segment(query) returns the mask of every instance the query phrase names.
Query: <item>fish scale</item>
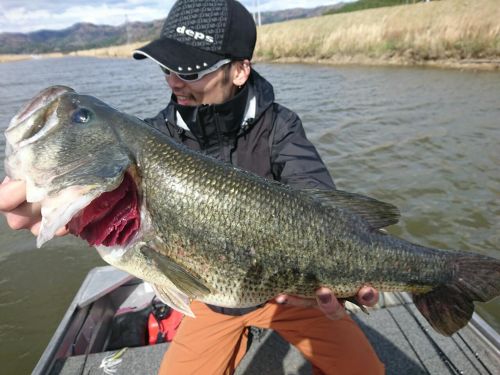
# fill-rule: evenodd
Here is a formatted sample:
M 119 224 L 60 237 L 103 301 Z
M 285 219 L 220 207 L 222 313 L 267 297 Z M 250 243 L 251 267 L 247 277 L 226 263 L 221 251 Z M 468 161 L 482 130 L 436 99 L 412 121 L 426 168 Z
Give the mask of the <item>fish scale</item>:
M 311 297 L 314 290 L 321 286 L 329 286 L 340 297 L 350 297 L 369 280 L 372 285 L 385 288 L 387 284 L 364 278 L 360 274 L 369 260 L 373 261 L 372 249 L 352 241 L 352 233 L 342 233 L 341 228 L 356 227 L 341 210 L 328 210 L 319 203 L 291 188 L 271 182 L 262 183 L 262 179 L 244 173 L 244 180 L 235 168 L 227 165 L 222 168 L 215 168 L 211 159 L 195 160 L 192 155 L 175 144 L 159 143 L 146 149 L 141 155 L 144 181 L 155 181 L 150 185 L 144 183 L 145 194 L 155 202 L 163 202 L 148 210 L 165 243 L 165 254 L 200 277 L 209 285 L 213 295 L 203 297 L 202 301 L 230 307 L 238 300 L 238 306 L 245 307 L 261 303 L 284 291 L 289 293 Z M 168 233 L 176 233 L 176 242 L 183 242 L 181 255 L 169 253 L 174 247 Z M 337 266 L 345 263 L 345 253 L 360 259 L 343 267 Z M 230 279 L 234 280 L 232 289 L 217 290 Z M 168 175 L 161 173 L 162 180 L 156 170 L 169 170 Z M 335 254 L 331 250 L 340 247 L 344 250 Z M 195 248 L 189 249 L 189 243 L 200 244 Z M 257 264 L 262 272 L 252 272 Z M 207 268 L 211 268 L 211 276 L 205 276 Z M 379 262 L 383 264 L 388 260 L 382 257 Z M 254 254 L 250 256 L 249 248 L 254 249 Z M 151 160 L 154 167 L 147 167 Z M 325 267 L 317 267 L 322 263 L 326 263 Z M 235 273 L 238 268 L 245 272 Z M 398 289 L 394 284 L 391 289 Z
M 225 307 L 247 307 L 260 305 L 282 293 L 314 298 L 317 287 L 330 287 L 338 297 L 352 297 L 365 284 L 384 291 L 407 291 L 413 293 L 414 303 L 435 330 L 449 336 L 468 323 L 474 310 L 474 301 L 488 301 L 500 294 L 500 260 L 473 253 L 426 248 L 384 233 L 380 229 L 398 222 L 399 212 L 394 206 L 365 196 L 343 191 L 298 190 L 239 169 L 182 146 L 135 117 L 122 113 L 91 96 L 78 94 L 68 87 L 57 86 L 42 91 L 15 116 L 6 132 L 6 172 L 12 178 L 26 181 L 28 198 L 41 203 L 43 219 L 38 240 L 39 244 L 51 238 L 59 226 L 68 225 L 75 234 L 88 233 L 89 244 L 105 229 L 111 234 L 111 241 L 95 246 L 105 261 L 151 283 L 161 299 L 175 309 L 192 316 L 189 303 L 194 299 Z M 141 221 L 138 231 L 121 235 L 116 228 L 132 228 L 126 222 L 111 228 L 118 219 L 101 224 L 93 221 L 95 208 L 106 193 L 111 195 L 131 182 L 135 189 L 124 189 L 124 200 L 137 203 Z M 138 220 L 133 214 L 123 214 L 123 220 Z M 84 212 L 87 220 L 78 220 Z

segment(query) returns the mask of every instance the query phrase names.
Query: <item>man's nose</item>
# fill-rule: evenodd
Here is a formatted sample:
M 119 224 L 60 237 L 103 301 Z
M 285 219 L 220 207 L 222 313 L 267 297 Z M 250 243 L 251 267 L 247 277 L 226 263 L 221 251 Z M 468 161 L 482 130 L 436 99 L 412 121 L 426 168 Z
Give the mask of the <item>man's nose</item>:
M 178 88 L 182 88 L 184 85 L 185 87 L 185 82 L 179 78 L 176 74 L 172 73 L 167 76 L 166 75 L 166 80 L 171 89 Z

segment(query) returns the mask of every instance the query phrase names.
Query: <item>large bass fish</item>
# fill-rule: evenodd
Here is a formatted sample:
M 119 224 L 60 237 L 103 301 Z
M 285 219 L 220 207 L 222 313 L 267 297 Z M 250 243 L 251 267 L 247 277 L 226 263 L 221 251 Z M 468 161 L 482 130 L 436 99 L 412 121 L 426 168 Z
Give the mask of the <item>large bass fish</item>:
M 152 284 L 161 298 L 172 307 L 192 317 L 189 304 L 192 299 L 227 307 L 247 307 L 261 304 L 281 293 L 312 297 L 318 287 L 325 286 L 332 289 L 338 297 L 351 297 L 365 284 L 384 291 L 407 291 L 412 293 L 416 306 L 434 328 L 443 335 L 451 335 L 468 322 L 474 310 L 473 301 L 488 301 L 500 294 L 500 260 L 465 252 L 445 251 L 423 247 L 383 233 L 380 229 L 397 222 L 400 213 L 394 206 L 367 197 L 341 191 L 299 190 L 262 178 L 183 147 L 136 118 L 119 112 L 92 96 L 80 95 L 68 87 L 55 86 L 43 90 L 14 117 L 5 133 L 7 142 L 5 167 L 9 177 L 26 181 L 28 202 L 41 202 L 43 219 L 37 242 L 38 246 L 51 239 L 58 228 L 67 225 L 71 232 L 94 246 L 105 261 Z

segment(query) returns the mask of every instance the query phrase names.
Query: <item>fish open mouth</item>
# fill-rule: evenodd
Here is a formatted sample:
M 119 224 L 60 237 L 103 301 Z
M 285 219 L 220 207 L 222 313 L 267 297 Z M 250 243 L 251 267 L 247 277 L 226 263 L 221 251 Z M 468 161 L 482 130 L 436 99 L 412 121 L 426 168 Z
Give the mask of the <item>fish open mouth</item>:
M 132 177 L 127 172 L 120 185 L 114 190 L 103 193 L 82 210 L 67 224 L 70 232 L 75 235 L 84 239 L 92 246 L 120 246 L 125 245 L 132 239 L 139 229 L 140 225 L 140 211 L 138 193 L 136 185 Z

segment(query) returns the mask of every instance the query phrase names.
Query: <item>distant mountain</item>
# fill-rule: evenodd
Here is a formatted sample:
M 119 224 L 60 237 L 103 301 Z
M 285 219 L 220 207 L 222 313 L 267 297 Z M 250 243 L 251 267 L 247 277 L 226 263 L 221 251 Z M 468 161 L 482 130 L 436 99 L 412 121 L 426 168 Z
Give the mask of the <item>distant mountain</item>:
M 0 54 L 36 54 L 54 52 L 68 52 L 85 49 L 97 48 L 142 41 L 148 41 L 159 36 L 164 19 L 147 22 L 129 22 L 118 26 L 96 25 L 89 23 L 78 23 L 68 28 L 61 30 L 43 30 L 27 33 L 0 33 Z M 265 24 L 300 18 L 319 16 L 333 9 L 338 9 L 345 4 L 340 3 L 330 6 L 324 6 L 313 8 L 299 8 L 261 13 L 261 23 Z
M 267 24 L 272 23 L 281 22 L 294 19 L 306 18 L 320 16 L 332 11 L 339 9 L 345 5 L 347 5 L 343 3 L 338 3 L 333 5 L 327 6 L 320 6 L 313 8 L 294 8 L 285 10 L 264 12 L 261 13 L 261 24 Z
M 148 40 L 154 35 L 158 35 L 164 20 L 157 20 L 150 22 L 133 22 L 124 24 L 119 26 L 97 25 L 89 23 L 78 23 L 68 28 L 61 30 L 42 30 L 25 34 L 19 33 L 0 33 L 0 54 L 35 54 L 51 52 L 69 52 L 77 50 L 103 47 L 123 44 L 130 42 Z

